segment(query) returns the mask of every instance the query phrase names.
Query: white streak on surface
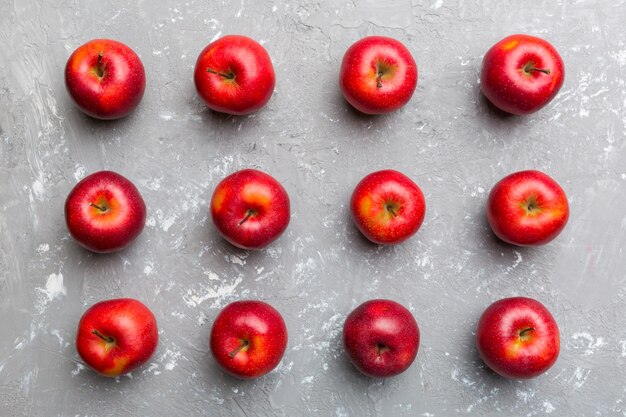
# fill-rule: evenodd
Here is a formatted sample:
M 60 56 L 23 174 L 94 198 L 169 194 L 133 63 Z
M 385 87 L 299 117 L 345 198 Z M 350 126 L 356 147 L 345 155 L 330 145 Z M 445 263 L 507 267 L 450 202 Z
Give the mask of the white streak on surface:
M 85 175 L 85 167 L 81 165 L 76 165 L 76 168 L 74 174 L 73 174 L 76 181 L 80 181 Z
M 43 200 L 45 193 L 44 187 L 42 182 L 39 178 L 33 182 L 32 187 L 33 193 L 36 198 L 41 201 Z
M 622 67 L 626 66 L 626 49 L 622 50 L 621 50 L 611 56 L 617 61 L 617 63 Z
M 556 410 L 554 406 L 547 400 L 546 399 L 543 403 L 544 412 L 547 414 L 554 412 Z
M 592 370 L 582 368 L 580 367 L 576 367 L 576 368 L 573 375 L 569 378 L 568 382 L 573 382 L 573 384 L 576 389 L 580 389 L 585 383 L 591 371 Z
M 242 277 L 238 277 L 232 283 L 223 285 L 216 288 L 212 286 L 208 286 L 199 290 L 191 289 L 188 290 L 186 295 L 182 298 L 189 307 L 195 307 L 210 299 L 219 299 L 232 294 L 237 287 L 242 281 Z
M 336 417 L 349 417 L 349 415 L 343 406 L 338 406 L 335 411 L 335 413 Z
M 44 311 L 48 303 L 56 298 L 67 295 L 67 291 L 63 281 L 63 277 L 62 273 L 57 274 L 53 273 L 54 274 L 50 274 L 46 281 L 45 288 L 37 287 L 37 291 L 38 291 L 40 295 L 36 303 L 36 308 L 40 313 Z
M 211 38 L 210 43 L 211 43 L 218 39 L 222 36 L 222 32 L 220 31 L 219 31 Z
M 163 369 L 170 371 L 176 367 L 178 360 L 182 358 L 182 355 L 180 351 L 176 350 L 167 349 L 165 353 L 160 358 L 161 362 L 166 362 Z
M 590 333 L 586 332 L 577 332 L 571 335 L 572 340 L 577 341 L 576 346 L 581 345 L 585 348 L 583 356 L 588 356 L 594 354 L 596 349 L 603 347 L 607 344 L 605 340 L 601 337 L 594 338 Z
M 229 258 L 231 263 L 236 264 L 243 266 L 245 265 L 245 260 L 243 260 L 237 256 L 235 255 L 231 255 Z
M 62 295 L 67 295 L 67 291 L 63 283 L 63 274 L 59 273 L 57 274 L 50 274 L 46 283 L 46 295 L 48 296 L 48 300 L 53 300 L 58 297 Z
M 156 212 L 157 220 L 159 225 L 165 233 L 166 232 L 167 232 L 175 222 L 176 221 L 178 217 L 176 213 L 173 213 L 169 215 L 165 215 L 162 210 L 158 209 Z
M 241 5 L 235 16 L 237 17 L 235 18 L 240 18 L 244 9 L 244 2 L 245 1 L 241 0 Z
M 512 265 L 506 268 L 505 274 L 506 273 L 507 275 L 509 273 L 519 266 L 523 260 L 522 256 L 520 252 L 516 250 L 514 252 L 516 256 L 516 258 Z
M 87 368 L 83 365 L 79 363 L 77 363 L 77 367 L 73 370 L 71 372 L 72 376 L 76 376 L 83 370 Z

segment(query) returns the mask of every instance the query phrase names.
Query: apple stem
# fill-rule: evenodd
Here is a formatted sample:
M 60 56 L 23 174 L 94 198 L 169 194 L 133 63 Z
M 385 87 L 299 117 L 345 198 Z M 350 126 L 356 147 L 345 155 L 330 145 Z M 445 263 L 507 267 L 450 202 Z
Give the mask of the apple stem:
M 535 330 L 533 327 L 529 327 L 531 328 L 527 328 L 519 332 L 519 336 L 522 338 L 523 338 L 529 335 L 529 333 Z
M 102 64 L 103 52 L 100 51 L 98 54 L 97 66 L 96 67 L 96 72 L 98 76 L 98 77 L 102 78 L 104 75 L 104 65 Z
M 550 74 L 550 70 L 549 69 L 545 69 L 531 68 L 531 71 L 538 71 L 548 75 Z
M 207 67 L 207 72 L 215 74 L 227 79 L 234 79 L 235 77 L 236 76 L 232 73 L 225 73 L 213 70 L 214 69 L 208 68 Z
M 386 208 L 394 217 L 397 217 L 398 215 L 394 208 L 390 205 L 387 205 Z
M 382 78 L 384 74 L 382 72 L 378 72 L 377 83 L 377 88 L 382 88 Z
M 95 208 L 103 212 L 106 212 L 108 208 L 100 206 L 93 203 L 90 203 L 90 206 Z
M 249 342 L 246 340 L 244 340 L 240 345 L 239 347 L 229 353 L 229 357 L 232 358 L 233 358 L 243 349 L 248 347 L 249 346 Z
M 551 73 L 550 69 L 542 69 L 534 67 L 534 64 L 532 63 L 528 63 L 524 68 L 524 72 L 529 73 L 535 71 L 541 72 L 548 75 Z
M 250 209 L 249 208 L 246 212 L 245 217 L 237 224 L 240 226 L 244 223 L 251 217 L 256 214 L 256 210 Z
M 114 338 L 109 336 L 106 337 L 101 334 L 98 330 L 93 330 L 92 333 L 97 336 L 103 340 L 108 343 L 112 343 L 114 342 Z

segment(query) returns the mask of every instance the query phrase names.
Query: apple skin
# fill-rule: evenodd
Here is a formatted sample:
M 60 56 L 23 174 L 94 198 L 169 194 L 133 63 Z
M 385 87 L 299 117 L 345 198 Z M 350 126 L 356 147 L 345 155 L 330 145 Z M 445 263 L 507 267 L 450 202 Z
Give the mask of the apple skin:
M 197 91 L 208 107 L 215 111 L 235 115 L 245 115 L 256 111 L 263 107 L 270 99 L 275 86 L 275 73 L 269 54 L 258 42 L 245 36 L 237 35 L 227 35 L 211 43 L 202 50 L 197 60 L 194 73 L 194 80 Z
M 340 71 L 340 88 L 345 98 L 353 107 L 362 112 L 370 115 L 389 113 L 402 107 L 410 100 L 416 88 L 418 77 L 417 66 L 409 50 L 400 42 L 392 38 L 377 36 L 369 36 L 358 41 L 348 48 L 343 58 Z
M 484 57 L 481 72 L 481 90 L 490 102 L 498 108 L 506 112 L 517 115 L 526 115 L 537 111 L 543 107 L 555 97 L 562 86 L 564 81 L 564 63 L 555 48 L 550 43 L 540 38 L 521 34 L 517 34 L 506 37 L 491 47 Z
M 545 372 L 556 362 L 560 348 L 560 336 L 557 324 L 553 317 L 543 304 L 535 300 L 524 297 L 513 297 L 499 300 L 490 305 L 483 313 L 477 326 L 476 339 L 478 353 L 487 366 L 500 375 L 508 378 L 519 379 L 527 379 L 535 377 Z
M 351 213 L 353 222 L 363 235 L 371 241 L 378 244 L 397 244 L 407 239 L 416 233 L 424 220 L 425 212 L 425 202 L 422 190 L 409 178 L 396 170 L 382 170 L 370 174 L 363 178 L 355 188 L 350 201 Z
M 84 313 L 79 322 L 76 341 L 76 347 L 79 354 L 86 364 L 99 374 L 110 377 L 115 377 L 130 372 L 148 361 L 155 351 L 158 343 L 158 330 L 155 316 L 144 304 L 137 300 L 128 298 L 121 298 L 102 301 L 95 304 Z
M 569 208 L 567 198 L 563 190 L 556 181 L 544 173 L 534 170 L 515 172 L 500 180 L 492 189 L 487 200 L 487 217 L 494 234 L 504 241 L 508 243 L 520 246 L 537 246 L 545 244 L 556 238 L 566 225 L 569 217 Z
M 121 42 L 107 39 L 96 39 L 86 43 L 75 50 L 68 60 L 65 69 L 65 81 L 67 91 L 79 109 L 86 114 L 92 117 L 106 120 L 117 119 L 125 116 L 135 109 L 141 101 L 145 90 L 146 80 L 143 64 L 137 54 L 130 48 Z M 98 73 L 99 69 L 103 72 Z
M 213 222 L 222 236 L 233 245 L 243 249 L 262 249 L 278 238 L 286 229 L 290 220 L 290 201 L 286 191 L 279 182 L 266 173 L 252 169 L 245 169 L 227 176 L 217 185 L 211 200 L 211 213 Z
M 359 371 L 368 376 L 384 378 L 397 375 L 408 369 L 416 357 L 419 348 L 420 334 L 416 320 L 410 312 L 400 304 L 394 301 L 382 299 L 374 299 L 361 304 L 349 314 L 344 323 L 343 334 L 344 348 L 350 360 Z
M 288 338 L 286 325 L 280 313 L 270 305 L 264 302 L 255 300 L 235 301 L 228 305 L 219 313 L 212 326 L 210 338 L 210 347 L 212 355 L 223 370 L 236 377 L 243 379 L 250 379 L 259 377 L 266 374 L 275 368 L 280 362 L 286 349 Z
M 142 232 L 146 218 L 146 206 L 138 190 L 131 181 L 119 174 L 111 171 L 100 171 L 89 175 L 80 181 L 70 192 L 65 203 L 65 216 L 67 227 L 72 237 L 81 245 L 91 251 L 98 253 L 108 253 L 120 250 L 129 245 Z

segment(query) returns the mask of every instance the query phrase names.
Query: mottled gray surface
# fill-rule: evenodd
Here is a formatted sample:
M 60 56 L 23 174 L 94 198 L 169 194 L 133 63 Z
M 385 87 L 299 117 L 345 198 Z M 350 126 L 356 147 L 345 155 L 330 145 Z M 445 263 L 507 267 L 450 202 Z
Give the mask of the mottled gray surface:
M 596 416 L 626 415 L 626 216 L 626 1 L 594 0 L 520 2 L 448 0 L 186 1 L 173 8 L 165 1 L 108 2 L 0 0 L 0 416 L 388 416 L 521 415 Z M 548 373 L 530 382 L 507 381 L 487 371 L 478 358 L 473 343 L 473 329 L 482 310 L 492 301 L 510 295 L 527 295 L 542 301 L 554 312 L 562 332 L 562 356 Z M 548 38 L 564 56 L 567 77 L 560 93 L 548 107 L 531 117 L 505 117 L 485 103 L 478 90 L 481 57 L 495 41 L 518 31 Z M 147 228 L 130 249 L 104 257 L 83 251 L 69 238 L 62 215 L 66 194 L 83 175 L 105 168 L 120 172 L 138 184 L 149 208 Z M 262 42 L 271 54 L 277 74 L 276 92 L 266 108 L 250 117 L 230 117 L 208 112 L 196 95 L 191 75 L 198 52 L 210 41 L 229 33 L 244 33 Z M 110 37 L 129 44 L 141 57 L 147 70 L 147 91 L 137 112 L 118 122 L 100 122 L 85 117 L 73 106 L 63 86 L 63 68 L 71 50 L 94 37 Z M 127 377 L 106 380 L 83 367 L 74 347 L 76 325 L 83 311 L 96 301 L 123 296 L 140 298 L 155 312 L 161 329 L 159 348 L 149 364 Z M 226 174 L 245 167 L 258 167 L 282 181 L 291 196 L 293 217 L 287 233 L 267 250 L 252 254 L 231 247 L 216 235 L 207 213 L 213 187 Z M 524 250 L 497 242 L 486 225 L 484 207 L 489 188 L 506 173 L 529 168 L 544 170 L 560 182 L 570 198 L 571 219 L 560 238 L 545 247 Z M 389 35 L 403 41 L 413 53 L 420 71 L 420 83 L 412 101 L 402 110 L 384 117 L 363 117 L 345 105 L 337 85 L 339 63 L 347 46 L 369 34 Z M 230 300 L 260 297 L 283 312 L 291 337 L 281 367 L 262 379 L 245 383 L 222 374 L 208 353 L 208 335 L 213 318 Z M 417 360 L 407 372 L 384 382 L 357 375 L 343 355 L 339 336 L 345 315 L 364 300 L 377 297 L 392 298 L 411 308 L 422 329 L 422 341 Z M 401 246 L 382 248 L 367 243 L 349 222 L 347 203 L 353 186 L 366 174 L 380 168 L 397 168 L 416 180 L 427 195 L 427 216 L 420 233 Z

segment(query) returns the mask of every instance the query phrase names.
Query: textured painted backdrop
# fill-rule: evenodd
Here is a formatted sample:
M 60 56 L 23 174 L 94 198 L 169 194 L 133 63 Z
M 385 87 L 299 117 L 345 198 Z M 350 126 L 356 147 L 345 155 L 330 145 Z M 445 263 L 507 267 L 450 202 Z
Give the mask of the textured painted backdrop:
M 108 2 L 0 0 L 0 415 L 5 416 L 369 416 L 537 415 L 586 416 L 626 415 L 626 144 L 626 2 L 612 0 L 511 2 L 453 0 L 371 1 L 357 0 L 197 1 L 112 1 Z M 484 368 L 474 348 L 473 333 L 478 316 L 491 301 L 511 295 L 527 295 L 542 301 L 554 312 L 562 332 L 562 352 L 557 364 L 543 377 L 524 382 L 503 380 Z M 506 117 L 491 108 L 479 94 L 478 79 L 482 55 L 497 40 L 516 31 L 545 37 L 557 47 L 566 62 L 566 82 L 549 107 L 530 117 Z M 133 246 L 120 253 L 105 256 L 88 253 L 71 241 L 64 225 L 63 206 L 67 193 L 84 175 L 104 168 L 118 171 L 137 183 L 149 207 L 147 227 Z M 237 118 L 208 112 L 196 95 L 191 76 L 197 54 L 208 42 L 230 33 L 243 33 L 259 40 L 271 54 L 277 74 L 277 88 L 268 106 L 252 116 Z M 85 118 L 72 104 L 63 85 L 63 68 L 72 49 L 95 37 L 110 37 L 129 44 L 142 58 L 147 72 L 147 89 L 142 104 L 130 117 L 110 123 Z M 76 325 L 84 309 L 98 300 L 123 296 L 139 298 L 154 310 L 161 328 L 159 349 L 148 364 L 128 377 L 104 380 L 83 366 L 74 348 Z M 291 195 L 293 216 L 288 232 L 266 251 L 251 253 L 232 248 L 216 235 L 208 217 L 208 203 L 214 186 L 224 175 L 244 167 L 259 167 L 281 180 Z M 499 243 L 489 231 L 483 208 L 491 185 L 508 173 L 529 168 L 544 170 L 560 182 L 568 194 L 572 210 L 569 225 L 556 241 L 542 248 L 522 249 Z M 345 105 L 337 85 L 339 62 L 349 44 L 371 33 L 392 36 L 404 42 L 413 53 L 420 69 L 420 83 L 412 101 L 402 110 L 384 117 L 364 117 Z M 208 335 L 213 318 L 228 301 L 256 297 L 274 304 L 285 316 L 290 334 L 289 347 L 279 368 L 257 381 L 242 382 L 222 374 L 208 353 Z M 404 375 L 383 381 L 364 378 L 352 369 L 341 350 L 340 333 L 344 318 L 357 304 L 374 297 L 390 297 L 411 308 L 422 329 L 422 343 L 416 362 Z M 427 217 L 418 235 L 400 246 L 382 248 L 367 243 L 349 222 L 347 204 L 352 188 L 364 174 L 383 168 L 397 168 L 419 182 L 427 198 Z

